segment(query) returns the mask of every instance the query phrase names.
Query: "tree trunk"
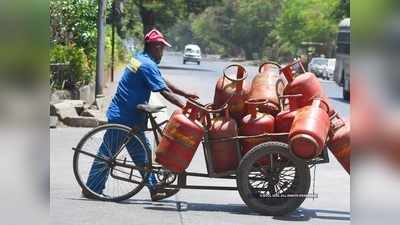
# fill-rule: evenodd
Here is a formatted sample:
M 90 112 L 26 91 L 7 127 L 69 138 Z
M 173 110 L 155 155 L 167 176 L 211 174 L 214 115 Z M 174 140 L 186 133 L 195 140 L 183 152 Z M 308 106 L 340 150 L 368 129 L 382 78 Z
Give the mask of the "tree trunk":
M 245 54 L 245 58 L 248 60 L 252 60 L 253 58 L 253 54 L 252 56 L 253 51 L 250 49 L 244 49 Z
M 141 7 L 139 8 L 142 21 L 143 25 L 143 35 L 146 35 L 147 33 L 148 32 L 155 27 L 155 16 L 154 12 L 143 7 Z

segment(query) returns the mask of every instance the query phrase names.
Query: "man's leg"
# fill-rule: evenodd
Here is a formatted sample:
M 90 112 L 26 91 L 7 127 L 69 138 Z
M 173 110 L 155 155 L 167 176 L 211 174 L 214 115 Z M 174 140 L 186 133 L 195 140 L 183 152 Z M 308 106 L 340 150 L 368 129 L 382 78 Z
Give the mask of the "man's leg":
M 155 176 L 154 173 L 150 173 L 147 182 L 146 186 L 148 187 L 150 192 L 151 198 L 153 201 L 157 201 L 171 196 L 175 194 L 180 190 L 178 189 L 157 188 L 156 183 L 157 185 L 157 181 Z M 128 145 L 128 150 L 135 164 L 139 166 L 143 166 L 147 161 L 147 160 L 151 160 L 146 153 L 143 148 L 137 140 L 133 141 L 130 142 L 133 144 Z M 137 135 L 141 140 L 145 146 L 146 149 L 150 152 L 151 152 L 150 148 L 151 148 L 150 144 L 143 131 L 137 134 Z M 144 174 L 141 175 L 144 176 Z
M 92 166 L 90 170 L 86 185 L 93 191 L 97 193 L 101 194 L 105 187 L 106 181 L 107 181 L 110 170 L 106 163 L 98 159 L 94 159 Z M 125 136 L 123 132 L 116 130 L 107 130 L 103 138 L 103 141 L 98 151 L 97 156 L 107 158 L 111 158 L 120 147 Z
M 134 163 L 138 166 L 143 166 L 151 160 L 148 155 L 147 152 L 151 152 L 151 146 L 147 138 L 144 133 L 145 132 L 138 132 L 136 135 L 141 141 L 146 149 L 143 149 L 143 147 L 141 143 L 135 138 L 132 139 L 128 144 L 127 148 L 130 155 Z M 146 185 L 150 190 L 154 190 L 157 183 L 156 176 L 152 173 L 150 173 L 147 181 Z M 146 174 L 142 174 L 143 177 Z

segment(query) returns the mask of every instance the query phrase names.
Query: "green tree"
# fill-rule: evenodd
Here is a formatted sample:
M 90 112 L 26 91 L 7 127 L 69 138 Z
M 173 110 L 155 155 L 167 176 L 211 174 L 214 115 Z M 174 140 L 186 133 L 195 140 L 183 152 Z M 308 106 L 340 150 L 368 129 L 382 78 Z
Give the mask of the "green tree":
M 267 46 L 271 46 L 273 43 L 269 37 L 270 33 L 273 31 L 277 16 L 279 15 L 280 9 L 280 1 L 274 0 L 267 1 L 261 0 L 241 0 L 237 2 L 234 15 L 234 19 L 232 22 L 232 37 L 231 35 L 233 45 L 242 48 L 247 59 L 253 59 L 253 54 L 255 53 L 262 57 L 263 54 L 263 50 Z
M 276 28 L 274 32 L 274 36 L 281 47 L 281 54 L 285 53 L 294 56 L 299 54 L 304 45 L 301 43 L 308 42 L 317 42 L 323 44 L 323 48 L 320 48 L 318 53 L 329 54 L 329 49 L 332 49 L 336 34 L 338 22 L 332 15 L 339 3 L 339 0 L 284 0 L 282 7 L 282 11 L 278 19 Z
M 145 34 L 153 28 L 156 27 L 165 30 L 172 26 L 179 17 L 184 13 L 185 7 L 184 0 L 162 0 L 164 1 L 158 0 L 149 1 L 143 0 L 127 0 L 127 4 L 131 4 L 135 5 L 141 18 L 142 23 L 143 27 L 143 34 Z
M 340 1 L 336 8 L 333 12 L 332 16 L 338 20 L 342 20 L 341 19 L 350 17 L 350 0 L 340 0 Z
M 272 43 L 268 38 L 274 27 L 275 21 L 280 9 L 279 1 L 247 0 L 236 0 L 232 1 L 224 0 L 220 6 L 208 8 L 194 20 L 192 26 L 194 38 L 200 42 L 204 47 L 211 46 L 216 49 L 215 53 L 223 52 L 229 55 L 239 55 L 243 52 L 247 59 L 252 59 L 255 53 L 262 57 L 264 48 Z

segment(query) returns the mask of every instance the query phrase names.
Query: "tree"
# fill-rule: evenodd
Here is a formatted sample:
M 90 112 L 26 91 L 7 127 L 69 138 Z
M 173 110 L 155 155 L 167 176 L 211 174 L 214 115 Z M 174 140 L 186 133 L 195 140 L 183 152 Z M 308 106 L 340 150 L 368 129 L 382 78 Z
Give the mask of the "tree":
M 151 1 L 139 0 L 128 0 L 126 4 L 134 4 L 137 8 L 142 21 L 143 27 L 143 35 L 155 27 L 165 30 L 174 24 L 176 20 L 184 12 L 185 8 L 184 0 L 166 0 L 162 1 L 158 0 Z
M 271 46 L 273 43 L 268 35 L 273 31 L 277 16 L 279 15 L 280 9 L 280 1 L 274 0 L 267 1 L 261 0 L 241 0 L 237 1 L 234 18 L 232 26 L 232 40 L 233 45 L 242 48 L 247 59 L 253 59 L 253 53 L 257 53 L 259 56 L 263 56 L 263 49 L 267 46 Z
M 269 35 L 273 30 L 276 18 L 279 12 L 280 6 L 279 1 L 247 0 L 236 0 L 232 1 L 224 0 L 220 6 L 208 8 L 196 18 L 192 25 L 194 35 L 195 39 L 205 46 L 223 46 L 216 48 L 230 55 L 239 55 L 242 51 L 247 59 L 252 59 L 255 53 L 261 56 L 265 47 L 273 44 L 269 39 Z
M 300 50 L 305 47 L 301 43 L 308 42 L 316 42 L 324 44 L 319 53 L 321 53 L 329 55 L 329 51 L 332 47 L 335 39 L 338 23 L 338 21 L 332 16 L 333 12 L 337 7 L 339 3 L 339 0 L 284 0 L 282 7 L 282 11 L 278 19 L 276 28 L 273 35 L 281 47 L 281 50 L 294 56 L 298 55 Z
M 350 0 L 340 0 L 340 1 L 336 8 L 333 12 L 332 16 L 338 20 L 342 20 L 341 19 L 350 17 Z

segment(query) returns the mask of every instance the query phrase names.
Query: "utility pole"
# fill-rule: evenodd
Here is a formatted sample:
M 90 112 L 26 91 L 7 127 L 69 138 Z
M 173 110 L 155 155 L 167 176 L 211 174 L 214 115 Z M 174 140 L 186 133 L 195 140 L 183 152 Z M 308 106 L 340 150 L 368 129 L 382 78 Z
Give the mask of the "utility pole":
M 105 5 L 106 0 L 98 0 L 98 8 L 97 29 L 97 47 L 96 68 L 96 86 L 95 93 L 96 91 L 96 96 L 100 96 L 103 94 L 104 74 L 104 66 L 105 44 L 105 21 L 106 3 Z
M 115 45 L 115 19 L 116 15 L 115 0 L 113 0 L 112 5 L 112 31 L 111 48 L 111 82 L 114 82 L 114 63 L 115 57 L 114 59 L 115 51 L 114 53 Z

